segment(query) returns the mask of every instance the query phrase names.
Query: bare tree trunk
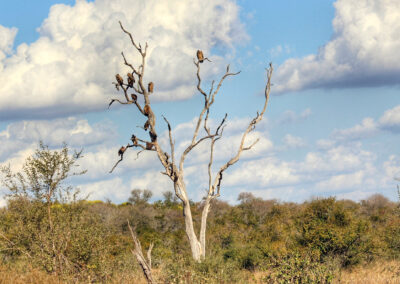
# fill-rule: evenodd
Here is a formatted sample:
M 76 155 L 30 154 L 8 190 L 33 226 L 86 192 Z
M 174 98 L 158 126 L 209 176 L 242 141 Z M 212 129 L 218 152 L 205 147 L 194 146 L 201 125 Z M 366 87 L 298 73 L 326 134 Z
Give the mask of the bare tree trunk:
M 191 212 L 190 204 L 189 200 L 185 200 L 184 202 L 183 200 L 183 212 L 185 220 L 185 229 L 190 245 L 193 259 L 198 262 L 202 261 L 201 260 L 202 252 L 202 247 L 197 237 L 194 229 L 193 220 Z
M 202 254 L 202 259 L 205 259 L 206 255 L 206 234 L 207 220 L 210 207 L 211 203 L 211 199 L 208 195 L 205 201 L 204 206 L 202 213 L 201 223 L 200 234 L 200 239 Z

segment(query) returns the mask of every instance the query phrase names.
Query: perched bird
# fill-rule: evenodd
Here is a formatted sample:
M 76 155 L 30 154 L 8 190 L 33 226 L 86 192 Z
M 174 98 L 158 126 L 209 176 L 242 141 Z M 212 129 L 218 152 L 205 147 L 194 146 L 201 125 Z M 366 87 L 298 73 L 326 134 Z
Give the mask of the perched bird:
M 147 131 L 150 125 L 149 121 L 147 120 L 144 125 L 144 130 L 146 130 Z
M 119 85 L 122 86 L 123 84 L 123 78 L 118 74 L 116 74 L 116 79 Z
M 154 83 L 152 82 L 151 81 L 148 85 L 148 92 L 152 93 L 154 88 Z
M 133 143 L 133 145 L 137 145 L 138 143 L 137 138 L 134 134 L 131 136 L 131 140 Z
M 122 156 L 126 149 L 127 148 L 123 146 L 119 149 L 118 154 L 118 155 L 122 157 Z
M 157 140 L 157 134 L 152 132 L 151 130 L 149 134 L 150 134 L 151 141 L 154 142 Z
M 153 146 L 153 143 L 147 142 L 146 143 L 146 150 L 152 150 Z
M 131 94 L 131 97 L 134 102 L 137 100 L 137 95 L 133 94 Z
M 143 110 L 145 115 L 148 116 L 149 116 L 149 115 L 151 111 L 150 105 L 147 104 L 145 105 Z
M 135 83 L 135 81 L 134 77 L 131 73 L 127 73 L 128 81 L 128 86 L 132 88 L 134 83 Z
M 201 50 L 197 50 L 197 57 L 200 63 L 203 63 L 204 59 L 204 56 L 202 51 Z

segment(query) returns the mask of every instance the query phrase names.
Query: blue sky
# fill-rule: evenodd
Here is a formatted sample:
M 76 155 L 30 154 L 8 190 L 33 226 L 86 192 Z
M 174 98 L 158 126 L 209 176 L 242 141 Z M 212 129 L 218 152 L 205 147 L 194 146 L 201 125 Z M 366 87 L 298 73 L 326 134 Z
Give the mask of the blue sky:
M 262 138 L 255 149 L 243 156 L 242 160 L 228 171 L 224 178 L 222 199 L 234 202 L 241 191 L 249 191 L 264 199 L 274 198 L 284 201 L 302 201 L 318 196 L 334 196 L 358 200 L 378 192 L 394 200 L 396 196 L 396 177 L 400 176 L 399 136 L 400 132 L 400 22 L 400 2 L 394 0 L 280 1 L 171 1 L 107 0 L 86 1 L 1 1 L 0 7 L 0 162 L 9 163 L 17 170 L 41 139 L 55 149 L 65 141 L 74 148 L 84 148 L 86 155 L 81 165 L 89 170 L 87 175 L 74 181 L 92 199 L 110 199 L 116 202 L 126 201 L 132 188 L 147 188 L 152 190 L 156 199 L 161 197 L 163 192 L 172 188 L 168 180 L 159 173 L 161 168 L 157 159 L 148 152 L 135 161 L 136 154 L 132 151 L 113 174 L 107 173 L 117 159 L 117 151 L 144 120 L 133 108 L 114 106 L 107 111 L 108 100 L 119 95 L 111 84 L 116 73 L 126 72 L 120 54 L 122 50 L 135 62 L 135 53 L 117 24 L 120 19 L 139 41 L 149 41 L 150 51 L 146 76 L 157 85 L 152 106 L 158 118 L 158 132 L 165 134 L 160 114 L 167 116 L 175 128 L 174 135 L 180 150 L 188 140 L 194 118 L 201 108 L 201 98 L 195 91 L 195 70 L 192 59 L 197 49 L 201 48 L 212 61 L 203 65 L 202 76 L 206 88 L 212 79 L 218 79 L 229 62 L 233 70 L 241 70 L 241 74 L 226 81 L 212 110 L 214 123 L 227 112 L 229 116 L 228 126 L 219 147 L 214 169 L 228 159 L 236 148 L 240 132 L 261 106 L 267 63 L 272 62 L 274 66 L 272 95 L 265 119 L 253 135 Z M 204 191 L 206 149 L 201 148 L 188 159 L 186 174 L 188 189 L 193 200 L 200 200 Z

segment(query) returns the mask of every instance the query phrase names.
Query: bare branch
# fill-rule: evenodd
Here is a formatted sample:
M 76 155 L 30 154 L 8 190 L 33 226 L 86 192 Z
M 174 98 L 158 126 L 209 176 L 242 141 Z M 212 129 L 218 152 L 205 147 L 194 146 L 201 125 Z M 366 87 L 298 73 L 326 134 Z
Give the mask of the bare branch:
M 135 42 L 133 38 L 131 33 L 126 30 L 125 29 L 122 24 L 120 20 L 119 22 L 120 26 L 124 33 L 126 33 L 129 37 L 133 46 L 142 54 L 142 50 L 140 45 L 138 46 Z
M 152 262 L 151 253 L 154 246 L 154 245 L 153 241 L 151 244 L 150 242 L 150 245 L 148 249 L 147 254 L 148 265 L 151 270 L 152 266 Z
M 164 115 L 163 117 L 164 119 L 167 124 L 168 127 L 169 139 L 171 150 L 171 155 L 173 167 L 175 164 L 175 149 L 174 151 L 175 143 L 173 141 L 172 137 L 172 133 L 171 126 L 169 122 L 165 117 Z
M 132 104 L 134 102 L 130 101 L 126 102 L 122 102 L 118 99 L 111 99 L 110 104 L 109 102 L 108 108 L 110 108 L 110 107 L 115 101 L 121 104 L 125 104 L 124 105 L 128 104 Z
M 248 147 L 244 146 L 245 141 L 248 134 L 255 129 L 256 124 L 262 119 L 265 112 L 268 104 L 271 87 L 271 80 L 273 69 L 271 62 L 267 71 L 267 83 L 265 89 L 265 100 L 263 108 L 261 113 L 257 113 L 256 117 L 251 121 L 242 136 L 241 142 L 238 150 L 235 156 L 231 158 L 228 162 L 221 167 L 216 176 L 214 182 L 212 186 L 214 189 L 217 188 L 217 195 L 220 191 L 221 180 L 222 181 L 223 172 L 238 161 L 242 152 L 250 149 L 259 141 L 258 139 L 252 144 Z
M 128 227 L 130 231 L 132 239 L 134 243 L 134 250 L 131 251 L 132 253 L 136 258 L 138 262 L 141 267 L 145 277 L 148 283 L 156 283 L 153 278 L 151 270 L 151 253 L 153 246 L 153 244 L 151 244 L 147 253 L 148 260 L 146 261 L 145 257 L 144 257 L 139 239 L 138 239 L 136 234 L 130 225 L 129 220 L 128 222 Z
M 254 145 L 258 143 L 260 139 L 257 139 L 257 140 L 253 142 L 250 146 L 246 147 L 243 147 L 243 151 L 250 150 Z
M 197 87 L 199 91 L 205 98 L 205 103 L 203 108 L 199 116 L 194 132 L 191 143 L 185 150 L 181 157 L 179 168 L 181 172 L 183 169 L 183 164 L 187 154 L 200 142 L 210 138 L 216 135 L 210 135 L 210 131 L 207 127 L 205 121 L 204 127 L 208 135 L 208 136 L 204 137 L 196 142 L 199 131 L 200 126 L 203 120 L 204 114 L 207 113 L 205 119 L 208 120 L 209 112 L 210 107 L 212 106 L 215 100 L 215 96 L 217 95 L 222 84 L 227 77 L 237 75 L 241 72 L 231 73 L 229 72 L 230 68 L 228 65 L 225 73 L 220 80 L 218 85 L 214 92 L 211 91 L 214 87 L 214 81 L 212 84 L 209 96 L 202 90 L 201 86 L 200 67 L 200 63 L 194 61 L 194 63 L 197 67 L 197 74 L 198 82 Z
M 139 75 L 139 74 L 133 66 L 132 64 L 128 63 L 125 56 L 123 52 L 121 52 L 121 54 L 124 60 L 124 63 L 125 65 L 130 67 L 135 74 Z

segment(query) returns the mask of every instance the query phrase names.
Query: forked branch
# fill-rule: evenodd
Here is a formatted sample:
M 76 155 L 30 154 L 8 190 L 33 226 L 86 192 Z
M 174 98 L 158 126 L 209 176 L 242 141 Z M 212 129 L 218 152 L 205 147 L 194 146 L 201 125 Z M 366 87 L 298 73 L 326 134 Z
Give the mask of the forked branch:
M 130 225 L 128 220 L 128 227 L 130 231 L 131 236 L 134 243 L 134 249 L 130 251 L 136 258 L 141 268 L 148 283 L 156 283 L 153 278 L 151 268 L 151 254 L 154 243 L 151 243 L 147 252 L 147 261 L 142 252 L 141 244 L 136 234 Z

